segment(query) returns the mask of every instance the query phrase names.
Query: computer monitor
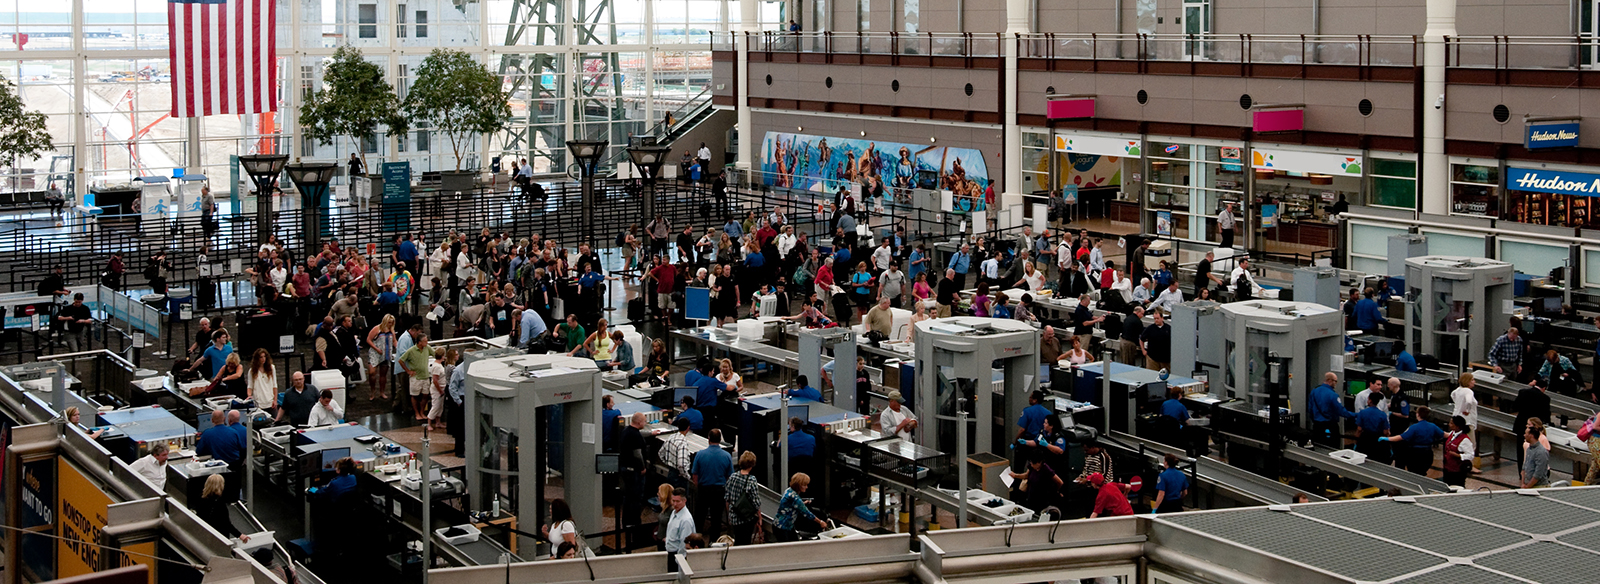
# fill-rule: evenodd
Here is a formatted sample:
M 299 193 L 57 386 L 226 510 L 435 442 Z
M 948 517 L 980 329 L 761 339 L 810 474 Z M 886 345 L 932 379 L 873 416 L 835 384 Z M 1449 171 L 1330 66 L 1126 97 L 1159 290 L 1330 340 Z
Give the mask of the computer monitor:
M 687 387 L 673 387 L 672 400 L 668 407 L 681 403 L 684 397 L 697 397 L 698 391 L 698 387 L 689 386 Z M 696 406 L 699 407 L 707 404 L 699 404 L 697 398 Z
M 198 432 L 202 433 L 211 428 L 213 425 L 211 421 L 211 411 L 203 411 L 198 414 L 196 427 Z
M 1540 309 L 1537 314 L 1546 315 L 1557 315 L 1562 313 L 1562 297 L 1547 297 L 1536 300 Z
M 351 456 L 351 449 L 347 447 L 341 448 L 331 448 L 305 453 L 299 457 L 300 473 L 302 477 L 314 476 L 324 471 L 330 471 L 334 470 L 336 462 L 340 459 Z
M 788 408 L 789 416 L 792 418 L 797 418 L 804 422 L 809 422 L 809 405 L 797 405 L 791 404 Z M 787 424 L 787 420 L 783 423 Z
M 615 453 L 603 453 L 595 455 L 596 472 L 602 474 L 614 474 L 620 471 L 619 455 Z
M 1369 383 L 1365 380 L 1360 380 L 1352 379 L 1347 382 L 1346 386 L 1348 391 L 1351 395 L 1355 395 L 1366 389 Z

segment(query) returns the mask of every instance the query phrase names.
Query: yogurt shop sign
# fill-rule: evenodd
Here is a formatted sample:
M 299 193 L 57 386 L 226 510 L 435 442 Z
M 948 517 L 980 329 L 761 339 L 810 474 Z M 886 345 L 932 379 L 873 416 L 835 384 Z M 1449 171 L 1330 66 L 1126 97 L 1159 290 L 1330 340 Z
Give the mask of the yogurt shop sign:
M 1507 171 L 1507 186 L 1512 190 L 1587 196 L 1600 196 L 1600 174 L 1592 174 L 1572 172 L 1527 169 L 1512 167 Z
M 1525 147 L 1530 150 L 1537 150 L 1557 148 L 1575 147 L 1578 145 L 1580 125 L 1577 121 L 1564 121 L 1557 123 L 1527 123 L 1525 138 Z

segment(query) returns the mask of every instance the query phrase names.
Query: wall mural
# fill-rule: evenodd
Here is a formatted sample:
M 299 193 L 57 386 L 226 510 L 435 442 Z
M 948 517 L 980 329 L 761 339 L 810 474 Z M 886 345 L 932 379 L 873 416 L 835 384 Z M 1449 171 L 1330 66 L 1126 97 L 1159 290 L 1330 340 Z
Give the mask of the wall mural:
M 888 196 L 915 188 L 953 191 L 957 211 L 985 208 L 983 194 L 991 182 L 982 153 L 974 149 L 820 136 L 768 131 L 758 156 L 765 184 L 818 192 L 831 192 L 846 184 L 858 185 L 866 195 Z

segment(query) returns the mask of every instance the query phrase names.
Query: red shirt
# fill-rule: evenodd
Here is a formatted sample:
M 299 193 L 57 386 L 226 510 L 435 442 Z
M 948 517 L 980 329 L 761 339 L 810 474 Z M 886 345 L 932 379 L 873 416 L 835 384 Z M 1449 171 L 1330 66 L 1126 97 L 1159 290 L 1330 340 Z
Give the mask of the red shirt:
M 767 227 L 763 227 L 757 231 L 756 236 L 760 246 L 764 246 L 773 238 L 777 236 L 777 232 L 769 226 Z
M 1096 496 L 1093 512 L 1099 517 L 1110 517 L 1132 515 L 1133 511 L 1120 485 L 1108 481 L 1101 486 Z
M 665 263 L 655 268 L 651 273 L 656 280 L 658 293 L 668 293 L 672 292 L 675 285 L 676 269 L 674 265 L 670 263 Z
M 830 286 L 834 284 L 834 275 L 831 267 L 827 265 L 824 265 L 819 268 L 815 278 L 816 283 L 823 286 Z

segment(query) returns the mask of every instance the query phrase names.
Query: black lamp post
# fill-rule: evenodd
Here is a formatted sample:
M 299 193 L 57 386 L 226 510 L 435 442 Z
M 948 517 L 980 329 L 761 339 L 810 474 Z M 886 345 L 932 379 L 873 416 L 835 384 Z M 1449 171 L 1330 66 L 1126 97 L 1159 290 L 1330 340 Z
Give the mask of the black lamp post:
M 301 195 L 303 225 L 305 242 L 304 255 L 308 257 L 318 252 L 324 232 L 329 231 L 328 218 L 325 213 L 325 209 L 328 204 L 329 184 L 338 170 L 338 165 L 334 163 L 306 163 L 289 165 L 285 168 Z
M 630 158 L 644 180 L 643 211 L 646 220 L 652 220 L 654 216 L 653 204 L 655 183 L 672 147 L 664 145 L 654 145 L 652 146 L 632 146 L 627 149 Z
M 583 241 L 595 246 L 593 208 L 595 203 L 593 189 L 597 165 L 609 146 L 609 140 L 567 140 L 567 146 L 574 159 L 578 168 L 581 187 L 582 221 Z
M 258 155 L 242 155 L 238 157 L 239 162 L 256 187 L 258 235 L 259 243 L 266 243 L 270 238 L 275 223 L 274 212 L 274 204 L 277 180 L 283 170 L 288 159 L 288 155 L 278 154 L 260 154 Z

